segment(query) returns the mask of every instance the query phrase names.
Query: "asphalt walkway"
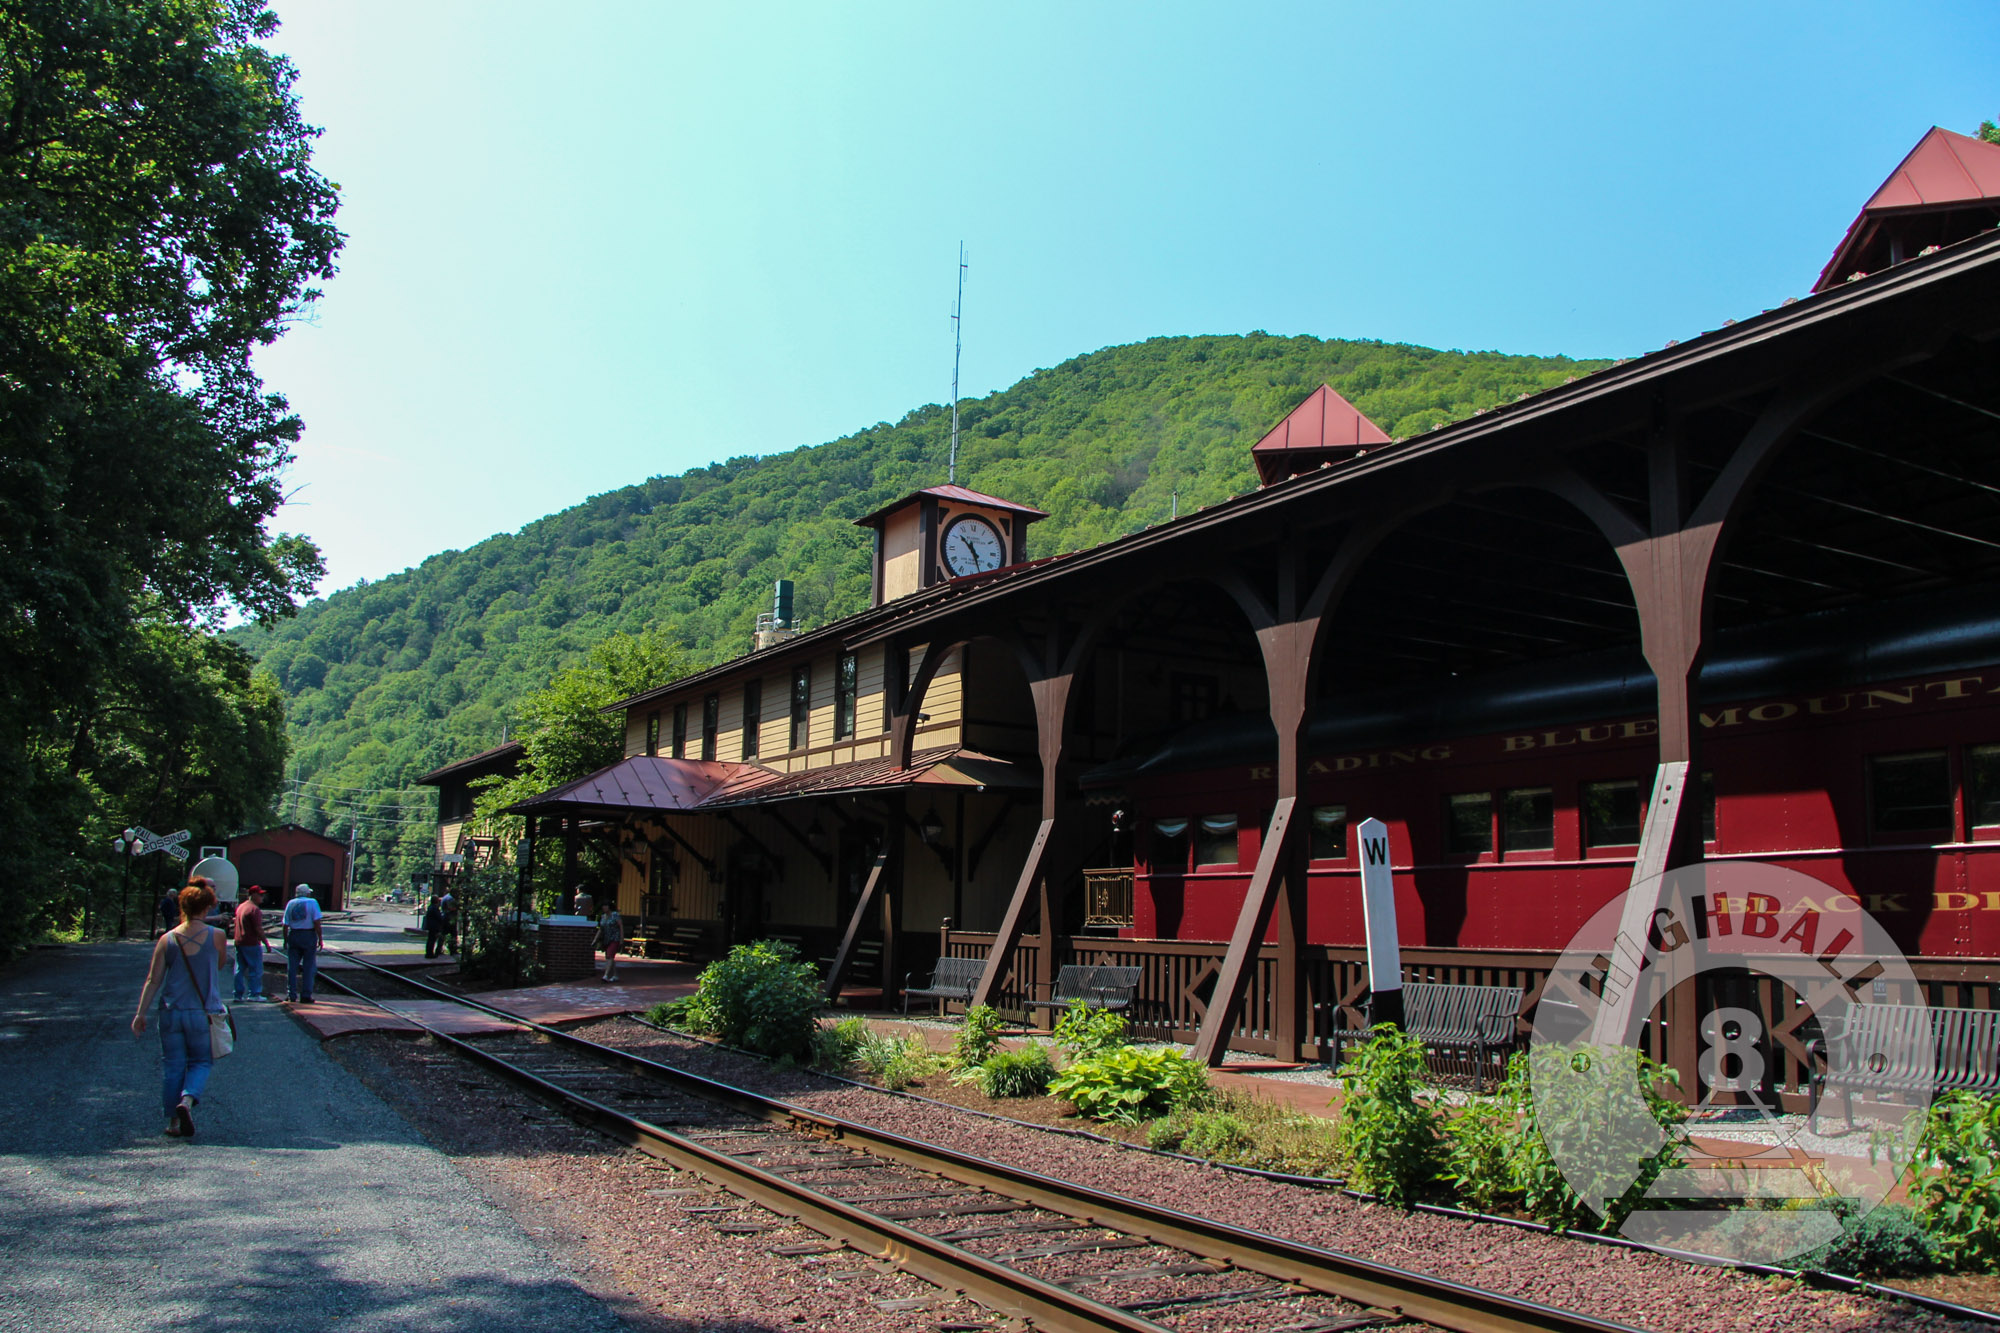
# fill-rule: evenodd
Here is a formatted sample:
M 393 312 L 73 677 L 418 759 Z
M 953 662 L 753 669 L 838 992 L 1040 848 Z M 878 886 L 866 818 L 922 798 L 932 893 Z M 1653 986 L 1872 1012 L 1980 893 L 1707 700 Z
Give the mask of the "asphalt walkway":
M 319 1043 L 274 1005 L 239 1009 L 240 1045 L 215 1071 L 192 1144 L 161 1136 L 158 1037 L 133 1038 L 128 1026 L 145 968 L 148 945 L 128 941 L 36 953 L 0 971 L 0 1057 L 6 1060 L 5 1096 L 0 1098 L 0 1261 L 5 1269 L 0 1329 L 60 1333 L 76 1330 L 196 1329 L 235 1333 L 277 1333 L 281 1330 L 614 1330 L 622 1322 L 560 1272 L 543 1250 L 383 1102 L 327 1058 Z

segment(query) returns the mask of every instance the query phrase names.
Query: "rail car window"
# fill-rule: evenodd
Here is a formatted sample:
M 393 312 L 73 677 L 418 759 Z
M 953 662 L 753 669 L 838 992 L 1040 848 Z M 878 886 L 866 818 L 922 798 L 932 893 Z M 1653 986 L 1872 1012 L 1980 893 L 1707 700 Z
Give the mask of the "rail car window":
M 754 679 L 746 682 L 743 688 L 743 724 L 741 738 L 741 758 L 747 760 L 757 757 L 759 752 L 761 724 L 762 681 Z
M 684 702 L 674 707 L 671 740 L 671 752 L 673 758 L 680 759 L 687 757 L 687 735 L 688 707 Z
M 1347 813 L 1344 805 L 1314 807 L 1310 813 L 1310 858 L 1314 860 L 1342 860 L 1347 856 Z
M 1553 792 L 1550 787 L 1508 790 L 1503 797 L 1501 822 L 1503 852 L 1552 850 L 1554 846 Z
M 2000 745 L 1969 746 L 1965 753 L 1968 811 L 1969 821 L 1973 827 L 2000 827 Z
M 1156 819 L 1152 826 L 1149 851 L 1151 871 L 1156 874 L 1182 874 L 1187 868 L 1192 820 L 1187 818 Z
M 1703 841 L 1711 844 L 1717 840 L 1717 804 L 1713 772 L 1702 772 L 1699 776 L 1699 792 L 1701 805 Z
M 717 740 L 719 725 L 719 694 L 708 694 L 703 701 L 701 744 L 701 757 L 705 762 L 717 759 Z
M 1583 814 L 1586 846 L 1593 848 L 1631 846 L 1639 843 L 1645 803 L 1638 780 L 1614 780 L 1586 783 L 1583 789 Z
M 1453 856 L 1475 856 L 1493 851 L 1491 792 L 1448 795 L 1445 802 L 1445 852 Z
M 1869 793 L 1872 830 L 1879 834 L 1897 835 L 1932 834 L 1951 829 L 1954 823 L 1948 757 L 1943 750 L 1900 755 L 1872 757 L 1869 762 Z
M 1236 816 L 1232 814 L 1203 816 L 1197 822 L 1195 846 L 1195 865 L 1200 866 L 1236 865 L 1239 859 Z

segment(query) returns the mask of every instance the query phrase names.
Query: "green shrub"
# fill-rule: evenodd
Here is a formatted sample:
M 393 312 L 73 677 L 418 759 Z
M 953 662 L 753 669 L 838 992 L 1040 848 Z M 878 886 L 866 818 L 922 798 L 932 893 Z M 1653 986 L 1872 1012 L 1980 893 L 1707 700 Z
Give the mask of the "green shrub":
M 1420 1040 L 1386 1023 L 1373 1029 L 1375 1035 L 1357 1050 L 1342 1069 L 1341 1081 L 1345 1092 L 1335 1134 L 1336 1147 L 1350 1165 L 1353 1184 L 1392 1202 L 1405 1204 L 1434 1189 L 1444 1166 L 1444 1146 L 1437 1109 L 1419 1094 L 1424 1091 L 1424 1047 Z
M 812 966 L 798 961 L 790 944 L 760 941 L 739 946 L 704 970 L 685 1015 L 690 1030 L 711 1034 L 724 1042 L 774 1057 L 805 1059 L 813 1054 L 818 1012 L 823 1001 L 817 972 Z
M 1678 1085 L 1678 1072 L 1632 1049 L 1620 1047 L 1577 1050 L 1555 1044 L 1535 1047 L 1513 1058 L 1502 1096 L 1514 1106 L 1520 1121 L 1510 1162 L 1511 1177 L 1529 1214 L 1557 1229 L 1594 1229 L 1615 1233 L 1661 1173 L 1678 1166 L 1684 1157 L 1672 1133 L 1664 1133 L 1662 1146 L 1633 1174 L 1629 1148 L 1619 1142 L 1637 1127 L 1608 1134 L 1605 1129 L 1631 1113 L 1625 1087 L 1635 1079 L 1643 1098 L 1643 1114 L 1663 1132 L 1685 1119 L 1687 1110 L 1661 1092 L 1663 1085 Z M 1563 1157 L 1572 1174 L 1606 1182 L 1605 1189 L 1577 1192 L 1551 1152 L 1550 1139 L 1564 1146 Z M 1531 1095 L 1534 1082 L 1546 1080 L 1541 1098 Z M 1588 1077 L 1572 1077 L 1572 1071 L 1588 1071 Z M 1613 1185 L 1623 1191 L 1611 1197 Z
M 1478 1211 L 1494 1212 L 1522 1205 L 1522 1190 L 1514 1180 L 1514 1160 L 1521 1147 L 1522 1117 L 1515 1098 L 1504 1094 L 1500 1097 L 1475 1099 L 1450 1116 L 1443 1126 L 1445 1159 L 1441 1178 L 1452 1185 L 1460 1203 Z
M 1854 1220 L 1843 1220 L 1844 1237 L 1795 1261 L 1802 1267 L 1815 1267 L 1831 1272 L 1868 1277 L 1896 1277 L 1921 1275 L 1935 1271 L 1939 1263 L 1935 1244 L 1912 1209 L 1899 1204 L 1883 1203 Z
M 1915 1216 L 1930 1236 L 1938 1259 L 1952 1268 L 2000 1272 L 2000 1099 L 1960 1090 L 1948 1093 L 1931 1103 L 1915 1157 L 1919 1174 L 1911 1188 L 1916 1201 Z
M 1055 1043 L 1072 1062 L 1128 1045 L 1128 1025 L 1122 1014 L 1116 1011 L 1086 1006 L 1081 1000 L 1072 1000 L 1054 1029 L 1053 1035 Z
M 930 1053 L 920 1038 L 914 1035 L 888 1036 L 867 1031 L 864 1026 L 853 1046 L 852 1061 L 883 1087 L 899 1091 L 939 1070 L 945 1064 L 941 1058 Z
M 1074 1061 L 1051 1081 L 1048 1091 L 1071 1102 L 1081 1113 L 1092 1118 L 1134 1123 L 1162 1115 L 1177 1107 L 1209 1104 L 1213 1096 L 1205 1067 L 1170 1048 L 1144 1049 L 1120 1045 Z
M 988 1005 L 975 1005 L 968 1008 L 951 1048 L 951 1062 L 955 1068 L 969 1071 L 983 1065 L 998 1049 L 1004 1024 L 997 1010 Z
M 1040 1096 L 1047 1092 L 1055 1071 L 1045 1048 L 1038 1044 L 1023 1048 L 992 1053 L 975 1071 L 976 1082 L 984 1096 L 996 1099 Z
M 835 1072 L 844 1072 L 855 1063 L 858 1050 L 870 1034 L 865 1020 L 859 1016 L 849 1016 L 832 1025 L 818 1028 L 813 1038 L 813 1063 L 823 1069 Z
M 689 1031 L 688 1011 L 694 999 L 690 995 L 655 1004 L 644 1012 L 644 1019 L 658 1026 Z
M 1266 1170 L 1321 1177 L 1338 1177 L 1344 1168 L 1335 1149 L 1332 1123 L 1324 1118 L 1299 1113 L 1259 1097 L 1227 1092 L 1215 1094 L 1212 1106 L 1179 1108 L 1148 1126 L 1148 1145 L 1164 1150 Z

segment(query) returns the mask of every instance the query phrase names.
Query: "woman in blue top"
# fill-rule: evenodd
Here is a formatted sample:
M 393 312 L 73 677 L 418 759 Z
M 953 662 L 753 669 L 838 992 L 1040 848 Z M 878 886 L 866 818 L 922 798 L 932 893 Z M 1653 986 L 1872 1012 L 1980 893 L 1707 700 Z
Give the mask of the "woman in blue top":
M 145 1032 L 148 1010 L 157 994 L 161 998 L 160 1035 L 164 1063 L 163 1102 L 168 1121 L 164 1133 L 176 1137 L 193 1137 L 192 1109 L 199 1101 L 213 1067 L 208 1014 L 224 1012 L 218 978 L 227 961 L 226 933 L 204 923 L 216 900 L 211 881 L 198 877 L 179 893 L 181 923 L 156 941 L 151 964 L 131 1027 L 136 1036 Z

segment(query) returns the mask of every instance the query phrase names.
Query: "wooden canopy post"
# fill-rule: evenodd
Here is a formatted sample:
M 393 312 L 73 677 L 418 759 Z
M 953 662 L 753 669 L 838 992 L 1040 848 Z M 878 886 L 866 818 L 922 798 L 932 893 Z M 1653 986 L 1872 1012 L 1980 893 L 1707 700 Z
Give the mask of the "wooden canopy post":
M 1306 929 L 1307 890 L 1304 824 L 1300 809 L 1306 768 L 1305 735 L 1319 672 L 1322 630 L 1338 599 L 1368 553 L 1392 527 L 1393 519 L 1386 518 L 1351 530 L 1308 596 L 1300 598 L 1299 555 L 1288 543 L 1279 558 L 1275 605 L 1267 603 L 1247 581 L 1234 575 L 1218 580 L 1251 619 L 1267 676 L 1270 717 L 1277 735 L 1276 798 L 1254 871 L 1192 1052 L 1194 1058 L 1214 1067 L 1224 1058 L 1263 939 L 1276 913 L 1278 952 L 1273 1033 L 1281 1060 L 1295 1060 L 1305 1034 L 1305 989 L 1297 960 Z
M 1035 894 L 1041 914 L 1041 939 L 1035 981 L 1046 985 L 1054 979 L 1056 912 L 1061 895 L 1050 891 L 1049 878 L 1067 873 L 1059 855 L 1070 841 L 1060 823 L 1063 770 L 1066 753 L 1067 706 L 1080 663 L 1095 636 L 1096 621 L 1079 634 L 1067 653 L 1063 652 L 1060 616 L 1052 608 L 1040 659 L 1025 662 L 1036 715 L 1038 747 L 1042 769 L 1040 822 L 970 1002 L 974 1005 L 991 1005 L 1021 937 L 1028 901 Z

